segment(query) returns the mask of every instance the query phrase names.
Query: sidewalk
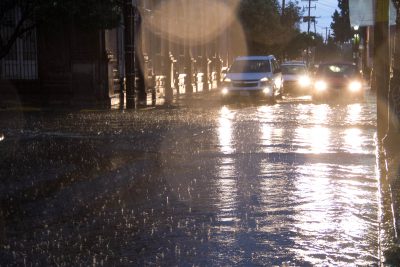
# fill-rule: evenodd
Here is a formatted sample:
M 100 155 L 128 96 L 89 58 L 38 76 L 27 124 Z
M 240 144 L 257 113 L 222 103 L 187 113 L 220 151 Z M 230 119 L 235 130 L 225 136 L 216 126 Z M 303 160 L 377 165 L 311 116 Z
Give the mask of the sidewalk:
M 30 112 L 48 111 L 55 110 L 68 110 L 83 111 L 106 110 L 110 110 L 126 109 L 126 100 L 125 98 L 123 105 L 118 104 L 107 107 L 103 105 L 89 104 L 88 105 L 82 104 L 71 105 L 64 103 L 63 104 L 57 103 L 52 103 L 44 105 L 36 101 L 24 102 L 17 100 L 13 101 L 9 100 L 0 102 L 0 112 L 5 111 Z M 171 102 L 169 103 L 165 102 L 165 97 L 157 95 L 156 99 L 152 99 L 152 94 L 147 94 L 146 105 L 136 107 L 137 110 L 150 109 L 160 107 L 168 107 L 179 106 L 181 101 L 185 100 L 186 104 L 191 103 L 196 104 L 197 101 L 202 100 L 217 100 L 219 91 L 218 89 L 211 89 L 208 91 L 180 94 L 174 94 Z
M 400 151 L 396 149 L 392 150 L 393 152 L 389 154 L 387 149 L 382 151 L 378 152 L 380 156 L 377 161 L 380 166 L 379 174 L 381 205 L 382 204 L 380 218 L 381 224 L 380 239 L 381 261 L 384 266 L 400 266 Z

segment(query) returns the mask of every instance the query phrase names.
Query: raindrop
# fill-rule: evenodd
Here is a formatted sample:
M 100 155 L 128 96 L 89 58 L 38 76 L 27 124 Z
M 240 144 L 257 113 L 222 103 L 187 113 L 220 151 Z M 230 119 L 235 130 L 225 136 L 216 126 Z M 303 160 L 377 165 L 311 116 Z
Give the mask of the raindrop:
M 5 138 L 4 134 L 2 133 L 0 133 L 0 142 L 4 140 Z

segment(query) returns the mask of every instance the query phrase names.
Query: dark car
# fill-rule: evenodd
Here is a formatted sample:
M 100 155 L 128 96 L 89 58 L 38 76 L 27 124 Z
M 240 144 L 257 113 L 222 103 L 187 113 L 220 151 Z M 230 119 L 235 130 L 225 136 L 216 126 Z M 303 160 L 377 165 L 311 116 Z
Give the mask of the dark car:
M 326 100 L 329 98 L 358 99 L 363 99 L 364 95 L 363 80 L 362 75 L 356 64 L 345 62 L 330 62 L 328 63 L 324 63 L 319 65 L 315 75 L 314 82 L 313 93 L 312 91 L 313 100 Z

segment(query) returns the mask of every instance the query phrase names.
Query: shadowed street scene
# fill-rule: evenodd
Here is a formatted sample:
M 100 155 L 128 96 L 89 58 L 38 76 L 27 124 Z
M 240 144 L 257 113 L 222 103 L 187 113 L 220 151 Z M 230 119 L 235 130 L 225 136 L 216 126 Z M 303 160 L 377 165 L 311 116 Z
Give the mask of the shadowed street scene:
M 350 103 L 313 104 L 308 99 L 285 99 L 274 105 L 257 102 L 247 102 L 222 105 L 219 101 L 205 98 L 181 99 L 174 108 L 139 111 L 28 112 L 23 114 L 1 111 L 1 124 L 5 137 L 1 144 L 1 176 L 7 178 L 1 188 L 4 231 L 2 239 L 6 238 L 8 245 L 1 251 L 1 257 L 6 265 L 30 263 L 42 265 L 133 265 L 278 265 L 283 264 L 309 266 L 330 263 L 334 265 L 378 265 L 379 193 L 375 162 L 376 142 L 374 138 L 376 123 L 375 102 L 369 95 L 364 103 Z
M 400 0 L 104 0 L 58 1 L 0 0 L 0 266 L 400 266 L 400 260 L 400 42 Z

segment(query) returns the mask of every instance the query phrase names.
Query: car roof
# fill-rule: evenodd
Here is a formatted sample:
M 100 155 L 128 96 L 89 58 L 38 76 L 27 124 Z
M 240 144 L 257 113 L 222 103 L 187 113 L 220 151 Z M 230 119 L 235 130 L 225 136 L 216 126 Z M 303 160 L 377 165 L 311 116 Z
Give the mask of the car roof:
M 301 61 L 286 61 L 281 64 L 282 65 L 306 65 L 306 63 Z
M 269 56 L 241 56 L 236 58 L 235 60 L 271 60 L 276 58 L 272 55 L 267 55 Z
M 353 62 L 345 61 L 333 61 L 329 62 L 324 62 L 319 64 L 319 66 L 324 65 L 351 65 L 355 66 L 357 65 Z

